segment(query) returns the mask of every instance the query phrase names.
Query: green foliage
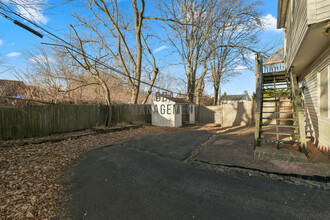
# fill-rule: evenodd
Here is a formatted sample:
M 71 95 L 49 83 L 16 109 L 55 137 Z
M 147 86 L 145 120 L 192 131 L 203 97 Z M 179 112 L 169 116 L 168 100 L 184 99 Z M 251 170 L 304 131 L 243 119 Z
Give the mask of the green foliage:
M 264 98 L 268 98 L 281 97 L 286 97 L 288 94 L 287 93 L 289 90 L 285 88 L 277 90 L 278 93 L 274 94 L 273 91 L 274 90 L 268 89 L 263 90 L 265 93 L 263 95 Z

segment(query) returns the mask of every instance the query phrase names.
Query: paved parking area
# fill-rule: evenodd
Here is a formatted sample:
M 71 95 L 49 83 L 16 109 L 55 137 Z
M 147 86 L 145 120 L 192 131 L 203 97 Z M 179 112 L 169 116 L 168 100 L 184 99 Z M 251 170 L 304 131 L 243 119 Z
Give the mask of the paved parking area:
M 67 202 L 66 207 L 70 212 L 73 219 L 222 219 L 325 219 L 330 215 L 330 210 L 323 204 L 330 204 L 330 192 L 302 187 L 256 177 L 251 177 L 243 175 L 229 175 L 201 169 L 182 161 L 194 149 L 214 135 L 203 131 L 181 131 L 174 134 L 164 134 L 152 136 L 147 136 L 141 139 L 133 140 L 120 145 L 106 147 L 89 152 L 76 168 L 73 176 L 69 183 L 73 186 L 69 192 L 73 199 Z

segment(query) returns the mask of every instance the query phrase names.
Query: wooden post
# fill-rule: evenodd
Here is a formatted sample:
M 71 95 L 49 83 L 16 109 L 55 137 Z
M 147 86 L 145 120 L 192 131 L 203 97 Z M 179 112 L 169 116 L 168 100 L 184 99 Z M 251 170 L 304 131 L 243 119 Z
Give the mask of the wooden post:
M 301 100 L 301 96 L 296 76 L 294 70 L 293 66 L 288 73 L 290 73 L 290 77 L 292 94 L 293 105 L 296 116 L 299 129 L 298 131 L 299 133 L 300 151 L 301 151 L 307 155 L 308 153 L 306 141 L 305 126 L 305 121 L 304 112 L 302 108 Z
M 255 58 L 256 78 L 256 102 L 255 121 L 255 129 L 254 144 L 254 148 L 257 148 L 255 147 L 260 146 L 260 140 L 259 142 L 260 134 L 261 121 L 262 103 L 262 61 L 260 55 L 261 54 L 256 53 Z

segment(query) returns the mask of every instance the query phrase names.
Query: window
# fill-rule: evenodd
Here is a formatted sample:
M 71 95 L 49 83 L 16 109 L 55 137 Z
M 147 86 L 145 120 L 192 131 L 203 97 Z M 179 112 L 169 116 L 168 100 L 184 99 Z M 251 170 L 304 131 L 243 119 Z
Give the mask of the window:
M 329 96 L 330 72 L 329 74 L 330 65 L 329 65 L 320 72 L 320 113 L 321 116 L 328 117 L 330 118 L 330 107 L 329 103 L 330 94 Z

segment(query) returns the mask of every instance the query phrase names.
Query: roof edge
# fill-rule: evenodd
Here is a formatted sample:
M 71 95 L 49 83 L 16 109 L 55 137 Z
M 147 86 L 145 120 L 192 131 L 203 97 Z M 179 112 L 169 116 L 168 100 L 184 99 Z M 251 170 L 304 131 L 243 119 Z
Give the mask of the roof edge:
M 278 4 L 277 17 L 277 29 L 280 29 L 285 27 L 286 15 L 288 13 L 286 13 L 289 0 L 278 0 Z

